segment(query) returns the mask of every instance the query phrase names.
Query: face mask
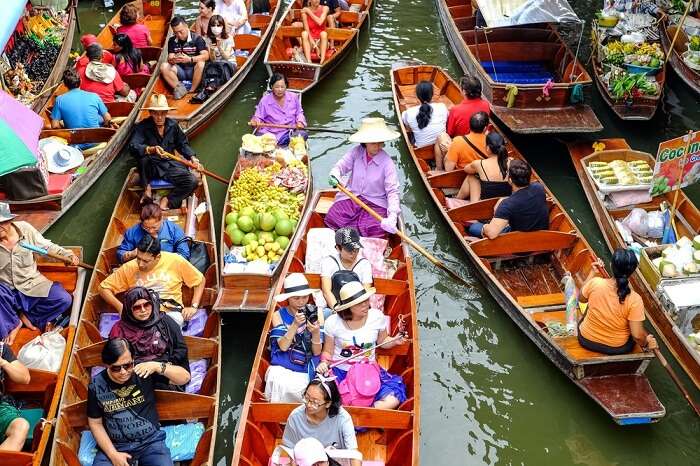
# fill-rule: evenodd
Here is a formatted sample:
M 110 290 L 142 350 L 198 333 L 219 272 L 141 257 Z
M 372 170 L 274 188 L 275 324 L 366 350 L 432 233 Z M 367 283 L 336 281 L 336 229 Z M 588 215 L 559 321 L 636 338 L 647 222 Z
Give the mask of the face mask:
M 214 35 L 218 35 L 221 34 L 221 33 L 223 29 L 224 28 L 220 27 L 213 26 L 212 28 L 211 26 L 211 31 Z

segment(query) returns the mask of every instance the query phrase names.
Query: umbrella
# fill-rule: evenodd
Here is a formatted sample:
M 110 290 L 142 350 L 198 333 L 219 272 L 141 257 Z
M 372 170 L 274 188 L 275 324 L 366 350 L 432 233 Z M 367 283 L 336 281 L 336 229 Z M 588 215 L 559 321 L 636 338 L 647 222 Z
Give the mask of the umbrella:
M 26 7 L 27 0 L 2 0 L 2 15 L 0 15 L 0 51 L 4 51 L 4 50 L 22 15 Z
M 23 167 L 35 165 L 37 161 L 38 141 L 43 123 L 41 117 L 0 89 L 0 176 L 13 172 Z

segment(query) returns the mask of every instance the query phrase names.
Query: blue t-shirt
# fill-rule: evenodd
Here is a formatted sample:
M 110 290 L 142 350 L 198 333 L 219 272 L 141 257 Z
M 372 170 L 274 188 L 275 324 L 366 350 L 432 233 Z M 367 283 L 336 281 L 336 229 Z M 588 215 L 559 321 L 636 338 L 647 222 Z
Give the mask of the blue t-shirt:
M 107 109 L 105 105 L 97 94 L 76 88 L 69 91 L 57 97 L 51 115 L 51 120 L 63 120 L 64 127 L 68 129 L 79 128 L 95 128 L 100 127 L 103 121 L 103 116 L 107 113 Z
M 182 241 L 185 237 L 183 229 L 177 224 L 164 218 L 158 236 L 162 251 L 177 253 L 187 260 L 190 258 L 190 248 L 187 241 Z M 119 262 L 123 262 L 123 257 L 124 253 L 134 250 L 145 235 L 149 234 L 142 228 L 141 223 L 139 223 L 126 230 L 122 242 L 116 251 Z

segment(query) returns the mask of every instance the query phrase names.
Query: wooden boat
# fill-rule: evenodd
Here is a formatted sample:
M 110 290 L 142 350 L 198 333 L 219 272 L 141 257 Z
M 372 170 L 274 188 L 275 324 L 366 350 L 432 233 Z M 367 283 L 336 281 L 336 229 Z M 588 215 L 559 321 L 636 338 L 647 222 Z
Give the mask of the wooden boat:
M 162 78 L 157 81 L 151 92 L 167 95 L 169 105 L 176 108 L 168 113 L 169 117 L 178 120 L 181 127 L 191 138 L 206 128 L 222 110 L 251 70 L 261 54 L 273 30 L 273 25 L 282 9 L 282 0 L 270 0 L 271 11 L 269 15 L 261 14 L 249 14 L 249 22 L 253 30 L 260 34 L 237 34 L 233 36 L 236 53 L 237 68 L 233 77 L 215 92 L 203 103 L 191 103 L 190 99 L 196 94 L 191 93 L 179 100 L 175 100 L 172 95 L 172 90 Z M 145 111 L 141 115 L 142 119 L 147 116 Z
M 303 94 L 313 87 L 327 75 L 344 59 L 357 43 L 357 36 L 368 18 L 373 4 L 373 0 L 352 0 L 347 3 L 357 6 L 358 11 L 342 11 L 339 17 L 335 28 L 327 28 L 329 47 L 324 64 L 320 65 L 317 51 L 312 53 L 312 63 L 294 61 L 294 47 L 298 46 L 299 56 L 303 56 L 301 34 L 304 29 L 302 24 L 301 11 L 303 2 L 299 0 L 294 0 L 288 7 L 283 17 L 276 27 L 274 35 L 267 49 L 264 60 L 268 73 L 279 72 L 285 75 L 289 82 L 289 89 Z M 329 48 L 332 40 L 335 44 L 335 49 Z
M 99 285 L 115 267 L 117 246 L 121 243 L 125 229 L 139 221 L 141 192 L 138 187 L 136 170 L 132 169 L 126 179 L 107 228 L 89 285 L 77 332 L 75 347 L 68 366 L 67 379 L 60 402 L 60 411 L 55 428 L 54 443 L 50 465 L 80 465 L 77 454 L 82 431 L 87 430 L 87 390 L 93 368 L 101 365 L 101 353 L 105 340 L 100 333 L 101 313 L 112 312 L 99 295 Z M 181 423 L 196 419 L 204 424 L 205 430 L 198 443 L 195 457 L 190 464 L 194 466 L 213 464 L 213 448 L 217 430 L 221 353 L 220 331 L 221 327 L 219 315 L 210 309 L 218 286 L 218 263 L 216 254 L 214 225 L 206 177 L 202 182 L 188 199 L 186 213 L 179 209 L 165 211 L 164 216 L 182 226 L 187 236 L 206 244 L 211 261 L 211 265 L 205 274 L 206 288 L 199 306 L 208 310 L 208 316 L 202 337 L 184 336 L 190 361 L 204 359 L 208 361 L 208 368 L 200 389 L 197 394 L 156 390 L 156 396 L 158 412 L 161 420 L 170 423 Z M 208 209 L 200 216 L 195 215 L 194 208 L 205 201 Z M 190 288 L 183 288 L 184 304 L 190 303 L 192 295 Z
M 23 403 L 22 411 L 34 413 L 29 418 L 34 420 L 30 424 L 30 437 L 28 441 L 29 447 L 21 452 L 0 451 L 0 464 L 7 466 L 25 466 L 30 465 L 39 466 L 46 452 L 50 447 L 51 435 L 68 366 L 69 359 L 72 351 L 79 319 L 86 274 L 84 269 L 67 265 L 62 262 L 39 256 L 38 268 L 40 272 L 52 281 L 59 282 L 73 296 L 68 325 L 60 332 L 67 341 L 59 371 L 55 372 L 37 369 L 29 369 L 31 379 L 28 385 L 16 384 L 6 378 L 4 384 L 4 392 L 12 396 Z M 13 354 L 18 355 L 21 347 L 41 333 L 24 327 L 19 332 L 12 346 Z M 82 261 L 82 247 L 69 247 L 74 252 Z
M 377 293 L 385 295 L 384 313 L 390 317 L 392 329 L 401 314 L 405 315 L 410 344 L 385 350 L 377 349 L 377 362 L 391 372 L 401 375 L 406 385 L 407 399 L 396 411 L 371 408 L 346 407 L 356 426 L 365 426 L 369 430 L 357 434 L 358 445 L 365 461 L 374 461 L 387 466 L 419 465 L 420 439 L 420 364 L 415 292 L 411 257 L 407 247 L 397 235 L 391 235 L 388 241 L 389 259 L 397 260 L 399 265 L 392 278 L 375 278 L 374 283 Z M 283 427 L 289 414 L 297 405 L 284 403 L 270 403 L 264 399 L 264 386 L 265 374 L 270 364 L 270 358 L 267 335 L 271 327 L 271 316 L 277 305 L 271 305 L 267 317 L 254 361 L 241 414 L 232 461 L 232 465 L 265 466 L 276 445 L 281 442 Z M 291 252 L 284 266 L 283 276 L 295 272 L 305 272 L 306 240 L 308 231 L 313 228 L 324 228 L 323 217 L 330 207 L 336 194 L 335 190 L 324 190 L 316 192 L 309 208 L 300 222 L 302 234 L 296 236 L 290 247 Z M 320 288 L 320 274 L 305 273 L 311 287 Z M 276 294 L 282 291 L 282 279 L 277 283 Z
M 447 196 L 461 186 L 466 174 L 461 170 L 432 175 L 428 163 L 433 158 L 432 147 L 417 149 L 410 144 L 409 129 L 402 124 L 402 131 L 414 162 L 429 193 L 467 255 L 481 280 L 504 311 L 556 367 L 598 404 L 619 424 L 653 423 L 665 415 L 665 409 L 656 396 L 644 372 L 653 356 L 637 347 L 631 354 L 609 356 L 583 349 L 575 336 L 555 336 L 554 328 L 565 324 L 565 297 L 560 288 L 560 281 L 567 272 L 571 274 L 579 288 L 588 276 L 596 256 L 572 220 L 551 192 L 547 190 L 551 229 L 534 232 L 513 232 L 502 234 L 493 240 L 485 239 L 471 241 L 464 223 L 492 217 L 496 199 L 487 199 L 469 204 L 452 199 Z M 425 65 L 421 66 L 398 67 L 392 71 L 392 86 L 397 114 L 418 103 L 415 94 L 415 85 L 423 79 L 432 82 L 435 90 L 434 101 L 445 103 L 449 107 L 462 101 L 463 96 L 458 85 L 439 67 Z M 522 159 L 522 155 L 508 142 L 509 156 Z M 532 176 L 544 185 L 534 171 Z
M 670 56 L 669 61 L 671 67 L 676 73 L 696 95 L 700 95 L 700 67 L 694 68 L 688 65 L 684 58 L 687 53 L 687 44 L 689 39 L 685 31 L 680 31 L 675 43 L 672 52 L 670 49 L 673 38 L 677 30 L 677 26 L 669 24 L 669 19 L 667 15 L 660 23 L 660 30 L 661 42 L 664 48 L 664 52 Z M 695 12 L 692 16 L 700 21 L 700 13 Z
M 131 129 L 148 92 L 153 86 L 157 77 L 159 64 L 165 57 L 164 49 L 168 34 L 169 22 L 174 12 L 174 0 L 165 0 L 154 2 L 139 0 L 132 2 L 143 8 L 145 16 L 144 24 L 150 29 L 155 46 L 141 49 L 145 62 L 154 63 L 152 75 L 134 74 L 122 78 L 133 89 L 144 89 L 136 103 L 116 102 L 105 104 L 112 117 L 122 117 L 123 121 L 118 129 L 110 128 L 75 129 L 44 129 L 39 137 L 43 138 L 53 136 L 62 137 L 72 144 L 83 143 L 106 143 L 105 147 L 95 155 L 85 157 L 85 161 L 82 166 L 60 175 L 50 174 L 48 194 L 34 199 L 17 201 L 7 200 L 13 213 L 19 214 L 20 218 L 28 221 L 43 232 L 61 217 L 92 185 L 108 167 L 117 156 L 130 137 Z M 106 50 L 112 47 L 112 30 L 119 21 L 119 11 L 97 36 L 98 41 Z M 51 96 L 40 114 L 45 120 L 45 127 L 50 128 L 50 115 L 54 100 L 59 95 L 67 91 L 62 83 Z M 74 179 L 72 178 L 79 169 L 83 173 Z
M 590 76 L 556 31 L 545 24 L 483 29 L 476 29 L 476 18 L 470 2 L 465 0 L 436 0 L 437 8 L 447 39 L 465 74 L 477 77 L 482 83 L 484 97 L 490 101 L 492 111 L 508 128 L 517 133 L 571 133 L 600 131 L 602 127 L 589 105 L 571 103 L 573 92 L 590 92 L 592 82 Z M 548 91 L 544 85 L 550 79 L 554 85 Z
M 277 284 L 280 280 L 286 256 L 289 252 L 289 246 L 270 274 L 245 272 L 239 273 L 229 273 L 225 271 L 225 264 L 221 263 L 221 287 L 215 305 L 215 309 L 220 312 L 231 311 L 243 311 L 266 312 L 271 304 Z M 231 196 L 227 195 L 221 220 L 221 232 L 220 255 L 222 261 L 233 245 L 226 231 L 226 217 L 232 210 L 229 200 Z M 257 163 L 259 158 L 253 155 L 240 155 L 237 161 L 228 186 L 227 193 L 230 193 L 233 184 L 241 170 Z M 303 162 L 307 165 L 308 178 L 305 193 L 305 199 L 300 214 L 300 219 L 309 204 L 313 190 L 313 181 L 310 164 L 310 159 L 307 155 Z M 301 229 L 297 227 L 290 239 L 290 245 L 294 237 L 298 235 Z
M 36 88 L 35 96 L 31 102 L 31 108 L 38 113 L 43 107 L 51 95 L 50 91 L 62 80 L 62 74 L 68 60 L 72 45 L 77 18 L 76 5 L 69 1 L 65 11 L 66 17 L 66 28 L 63 34 L 61 45 L 57 56 L 50 73 L 44 82 Z M 26 7 L 31 6 L 31 9 L 40 13 L 47 10 L 40 5 L 31 5 L 31 1 L 27 1 Z M 24 14 L 20 19 L 16 29 L 26 30 L 26 20 Z M 11 39 L 3 53 L 9 53 L 13 46 Z
M 616 98 L 612 93 L 604 77 L 608 71 L 607 66 L 602 62 L 601 49 L 603 44 L 599 41 L 600 33 L 594 33 L 594 43 L 592 49 L 592 67 L 596 85 L 602 98 L 618 117 L 624 120 L 650 120 L 655 114 L 660 104 L 663 100 L 666 72 L 666 63 L 662 63 L 660 71 L 653 76 L 659 91 L 656 95 L 644 95 L 646 94 L 628 96 L 624 98 Z M 593 31 L 600 31 L 595 20 L 593 26 Z
M 665 201 L 672 205 L 675 191 L 654 197 L 650 203 L 614 209 L 601 200 L 594 182 L 585 168 L 591 161 L 632 160 L 643 160 L 654 166 L 655 157 L 648 153 L 632 150 L 624 139 L 604 139 L 605 149 L 600 152 L 595 152 L 589 143 L 574 143 L 569 145 L 570 154 L 585 193 L 608 246 L 611 251 L 617 248 L 627 246 L 615 225 L 615 221 L 624 219 L 634 206 L 649 211 L 658 210 L 661 202 Z M 656 292 L 658 280 L 658 274 L 651 270 L 647 261 L 642 257 L 639 268 L 631 278 L 632 287 L 640 294 L 644 302 L 646 313 L 657 333 L 696 386 L 700 389 L 700 354 L 690 346 L 688 340 L 665 309 Z M 678 201 L 675 221 L 679 235 L 691 238 L 700 233 L 700 211 L 681 189 L 678 193 Z

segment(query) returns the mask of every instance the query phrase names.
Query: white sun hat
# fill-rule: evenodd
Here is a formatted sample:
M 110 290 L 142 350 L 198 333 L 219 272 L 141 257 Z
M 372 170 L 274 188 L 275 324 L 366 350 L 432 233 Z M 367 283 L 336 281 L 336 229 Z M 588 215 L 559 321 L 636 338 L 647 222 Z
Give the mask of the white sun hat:
M 320 290 L 310 288 L 308 281 L 303 273 L 290 273 L 285 279 L 283 285 L 283 292 L 275 297 L 275 302 L 282 302 L 286 300 L 290 297 L 299 296 L 306 296 L 318 291 Z
M 49 141 L 44 144 L 40 144 L 40 148 L 45 158 L 47 165 L 47 169 L 50 173 L 61 174 L 67 171 L 80 166 L 84 161 L 84 157 L 81 151 L 74 147 L 62 143 L 54 139 Z
M 334 308 L 336 312 L 344 310 L 367 300 L 376 293 L 376 289 L 372 287 L 367 289 L 358 281 L 351 281 L 344 284 L 340 289 L 338 295 L 338 300 Z
M 399 137 L 399 133 L 388 128 L 384 119 L 382 118 L 364 118 L 358 131 L 349 137 L 349 141 L 355 143 L 378 143 L 393 140 Z

